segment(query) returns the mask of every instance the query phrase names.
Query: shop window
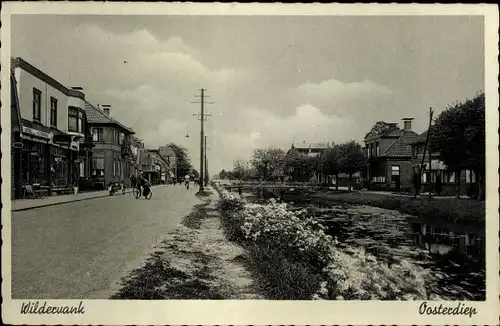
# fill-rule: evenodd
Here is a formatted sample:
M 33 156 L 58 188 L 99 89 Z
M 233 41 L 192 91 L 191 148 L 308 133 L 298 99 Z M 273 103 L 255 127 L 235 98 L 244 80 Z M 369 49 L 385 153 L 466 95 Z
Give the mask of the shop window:
M 96 157 L 92 158 L 92 176 L 96 176 L 100 177 L 104 176 L 104 158 L 102 157 Z
M 103 129 L 101 128 L 92 128 L 92 133 L 93 141 L 97 142 L 99 141 L 103 141 Z
M 35 88 L 33 88 L 33 121 L 37 121 L 40 122 L 41 120 L 41 91 Z
M 51 97 L 50 102 L 50 126 L 58 128 L 57 127 L 57 108 L 58 100 L 53 97 Z
M 83 112 L 81 109 L 74 107 L 69 107 L 68 110 L 68 130 L 72 132 L 84 133 L 83 132 L 83 118 L 84 120 Z

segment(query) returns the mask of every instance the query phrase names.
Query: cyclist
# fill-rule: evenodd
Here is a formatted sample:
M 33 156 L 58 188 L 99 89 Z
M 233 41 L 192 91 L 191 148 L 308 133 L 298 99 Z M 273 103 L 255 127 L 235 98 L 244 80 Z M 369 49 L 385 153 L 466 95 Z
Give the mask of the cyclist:
M 147 196 L 149 194 L 150 188 L 148 180 L 145 179 L 142 174 L 139 175 L 138 186 L 140 192 L 142 187 L 142 192 L 143 196 Z

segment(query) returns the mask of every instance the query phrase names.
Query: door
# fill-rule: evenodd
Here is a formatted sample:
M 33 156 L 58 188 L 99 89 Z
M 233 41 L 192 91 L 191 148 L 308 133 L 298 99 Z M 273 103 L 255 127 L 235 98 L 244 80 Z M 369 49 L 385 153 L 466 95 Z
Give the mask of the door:
M 400 166 L 398 165 L 392 165 L 391 168 L 391 184 L 395 189 L 396 191 L 400 191 Z

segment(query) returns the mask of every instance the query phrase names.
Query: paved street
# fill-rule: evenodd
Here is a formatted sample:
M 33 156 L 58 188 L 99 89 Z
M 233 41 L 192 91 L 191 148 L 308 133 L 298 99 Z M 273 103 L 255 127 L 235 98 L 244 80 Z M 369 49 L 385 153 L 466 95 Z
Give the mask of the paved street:
M 130 193 L 29 210 L 12 213 L 12 298 L 17 299 L 31 298 L 72 299 L 82 298 L 95 299 L 99 298 L 106 299 L 116 289 L 116 285 L 127 271 L 139 266 L 157 243 L 161 241 L 168 230 L 174 229 L 179 221 L 190 212 L 193 206 L 200 202 L 195 195 L 198 187 L 192 187 L 187 191 L 184 186 L 170 186 L 155 188 L 152 199 L 148 201 L 143 198 L 136 200 Z

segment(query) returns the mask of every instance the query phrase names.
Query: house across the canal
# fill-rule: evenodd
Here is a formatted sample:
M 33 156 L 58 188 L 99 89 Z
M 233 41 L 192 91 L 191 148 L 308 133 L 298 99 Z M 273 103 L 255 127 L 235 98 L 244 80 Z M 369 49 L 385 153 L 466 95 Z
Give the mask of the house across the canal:
M 404 118 L 404 129 L 400 129 L 396 123 L 387 124 L 388 128 L 380 132 L 372 131 L 365 136 L 365 154 L 368 159 L 365 174 L 367 185 L 370 189 L 379 190 L 411 190 L 412 184 L 412 143 L 418 138 L 418 134 L 412 131 L 411 123 L 414 118 Z
M 422 185 L 421 192 L 429 192 L 431 184 L 429 181 L 430 179 L 434 185 L 439 178 L 442 183 L 441 195 L 455 195 L 457 190 L 456 187 L 456 173 L 448 170 L 448 168 L 440 158 L 439 152 L 435 151 L 432 147 L 428 147 L 424 163 L 422 166 L 422 159 L 428 132 L 427 130 L 416 138 L 411 144 L 412 148 L 412 168 L 414 172 L 421 168 L 422 176 Z M 470 170 L 463 170 L 459 178 L 459 184 L 460 194 L 464 194 L 471 195 L 476 193 L 476 178 L 474 172 Z M 429 153 L 431 158 L 430 167 L 429 166 Z M 433 186 L 432 192 L 435 192 L 435 186 Z M 432 136 L 432 127 L 431 129 L 431 138 Z

